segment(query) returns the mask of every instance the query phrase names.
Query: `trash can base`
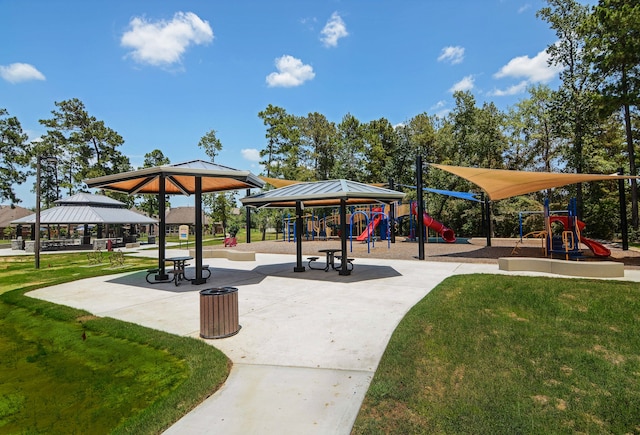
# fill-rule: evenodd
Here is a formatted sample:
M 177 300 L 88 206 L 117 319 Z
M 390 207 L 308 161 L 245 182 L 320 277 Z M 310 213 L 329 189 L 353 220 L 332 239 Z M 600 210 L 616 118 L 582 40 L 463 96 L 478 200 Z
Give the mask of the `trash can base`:
M 243 326 L 239 325 L 237 330 L 234 332 L 224 335 L 218 335 L 206 336 L 205 334 L 201 333 L 200 332 L 200 337 L 204 339 L 218 339 L 227 338 L 235 335 L 239 332 L 242 327 Z

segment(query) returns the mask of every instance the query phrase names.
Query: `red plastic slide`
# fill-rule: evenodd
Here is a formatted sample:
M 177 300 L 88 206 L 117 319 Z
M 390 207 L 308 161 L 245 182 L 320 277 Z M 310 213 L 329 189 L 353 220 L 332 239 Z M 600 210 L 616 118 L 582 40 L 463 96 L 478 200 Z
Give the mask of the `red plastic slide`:
M 595 256 L 602 257 L 608 257 L 611 255 L 611 251 L 600 243 L 594 240 L 585 237 L 581 237 L 579 241 L 585 245 L 592 251 Z
M 587 246 L 591 250 L 595 256 L 600 257 L 608 257 L 612 254 L 610 250 L 600 243 L 594 240 L 581 236 L 580 238 L 580 242 Z M 550 222 L 561 222 L 565 229 L 569 228 L 568 227 L 568 216 L 550 216 Z M 583 221 L 577 220 L 578 229 L 582 232 L 586 225 Z
M 428 214 L 425 211 L 423 214 L 423 221 L 424 225 L 440 234 L 444 241 L 450 243 L 454 243 L 456 240 L 454 232 L 449 228 L 434 219 Z M 417 203 L 412 203 L 411 209 L 413 215 L 417 215 Z
M 374 231 L 377 226 L 382 219 L 381 215 L 377 214 L 374 218 L 368 225 L 366 229 L 355 239 L 359 241 L 364 241 L 368 239 L 370 234 L 373 234 Z

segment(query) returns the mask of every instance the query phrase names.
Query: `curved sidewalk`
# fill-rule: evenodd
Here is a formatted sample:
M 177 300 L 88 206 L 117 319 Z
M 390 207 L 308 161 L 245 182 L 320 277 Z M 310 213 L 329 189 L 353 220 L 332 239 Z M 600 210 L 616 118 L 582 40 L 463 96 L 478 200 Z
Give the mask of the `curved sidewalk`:
M 199 337 L 199 290 L 212 287 L 232 286 L 239 289 L 240 332 L 233 337 L 206 341 L 223 351 L 234 363 L 229 378 L 221 389 L 168 429 L 165 433 L 284 434 L 349 434 L 377 365 L 395 328 L 406 312 L 446 277 L 457 274 L 476 273 L 502 273 L 495 264 L 428 262 L 358 258 L 352 276 L 341 276 L 336 272 L 310 270 L 294 273 L 295 258 L 290 255 L 256 254 L 256 262 L 235 262 L 224 259 L 206 259 L 213 272 L 209 283 L 201 286 L 164 284 L 147 285 L 143 272 L 95 278 L 32 291 L 29 296 L 84 309 L 100 316 L 107 316 L 186 336 Z M 624 280 L 640 281 L 640 271 L 627 271 Z M 185 252 L 172 250 L 171 255 Z

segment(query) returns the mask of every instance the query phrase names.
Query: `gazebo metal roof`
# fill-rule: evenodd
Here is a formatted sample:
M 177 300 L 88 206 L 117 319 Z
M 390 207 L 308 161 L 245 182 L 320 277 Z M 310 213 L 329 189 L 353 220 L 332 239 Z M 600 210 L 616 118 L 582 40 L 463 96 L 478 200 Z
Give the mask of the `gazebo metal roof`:
M 84 192 L 79 192 L 77 194 L 54 201 L 55 204 L 67 206 L 72 205 L 94 205 L 102 207 L 110 207 L 123 208 L 127 206 L 124 203 L 115 199 L 102 195 L 97 195 Z
M 243 205 L 260 208 L 262 207 L 281 208 L 295 207 L 298 201 L 305 207 L 320 207 L 340 205 L 343 199 L 346 205 L 357 205 L 377 203 L 388 203 L 400 200 L 406 195 L 402 192 L 396 191 L 344 179 L 299 183 L 250 196 L 241 199 Z
M 81 193 L 57 201 L 54 207 L 41 211 L 40 216 L 40 224 L 60 224 L 152 224 L 158 221 L 125 208 L 125 204 L 121 202 L 102 195 L 94 195 L 86 193 Z M 13 221 L 11 223 L 24 225 L 35 224 L 36 214 L 32 214 Z

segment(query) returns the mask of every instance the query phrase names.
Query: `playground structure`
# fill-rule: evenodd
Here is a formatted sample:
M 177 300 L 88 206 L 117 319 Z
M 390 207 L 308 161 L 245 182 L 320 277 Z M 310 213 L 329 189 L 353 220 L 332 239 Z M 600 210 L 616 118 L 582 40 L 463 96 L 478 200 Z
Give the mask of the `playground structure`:
M 391 223 L 389 210 L 384 207 L 370 207 L 353 207 L 347 215 L 348 225 L 348 240 L 375 244 L 376 240 L 391 240 L 391 233 L 397 225 Z M 427 228 L 435 231 L 444 242 L 451 243 L 457 242 L 454 231 L 424 212 L 421 221 L 417 216 L 417 204 L 414 200 L 409 203 L 403 204 L 397 203 L 393 204 L 395 220 L 396 222 L 410 216 L 409 240 L 415 240 L 415 226 L 421 222 Z M 308 214 L 304 215 L 303 236 L 306 240 L 325 240 L 335 237 L 339 237 L 339 216 L 335 211 L 328 215 L 322 216 L 314 214 Z M 285 241 L 295 242 L 295 217 L 288 215 L 283 218 L 283 232 Z
M 422 219 L 423 224 L 428 228 L 432 229 L 441 236 L 444 241 L 448 243 L 455 243 L 456 239 L 454 232 L 449 228 L 429 215 L 428 213 L 424 212 Z M 412 201 L 411 208 L 411 214 L 417 217 L 417 203 Z
M 600 243 L 594 240 L 583 236 L 582 233 L 587 224 L 577 218 L 577 213 L 576 198 L 571 198 L 567 210 L 550 211 L 548 199 L 545 199 L 544 208 L 544 230 L 531 232 L 523 236 L 522 233 L 522 212 L 520 215 L 520 244 L 524 238 L 531 237 L 536 237 L 543 240 L 543 249 L 546 257 L 553 258 L 554 254 L 563 256 L 565 260 L 578 260 L 584 257 L 579 244 L 585 245 L 591 251 L 595 257 L 605 258 L 611 256 L 611 251 Z M 512 253 L 518 253 L 519 244 L 517 243 Z M 561 231 L 556 230 L 556 222 L 562 226 Z

